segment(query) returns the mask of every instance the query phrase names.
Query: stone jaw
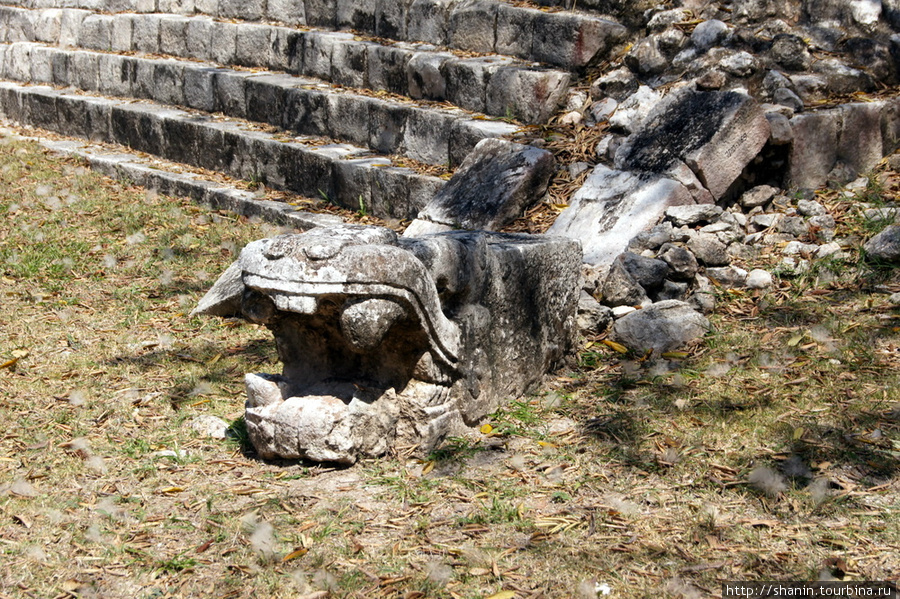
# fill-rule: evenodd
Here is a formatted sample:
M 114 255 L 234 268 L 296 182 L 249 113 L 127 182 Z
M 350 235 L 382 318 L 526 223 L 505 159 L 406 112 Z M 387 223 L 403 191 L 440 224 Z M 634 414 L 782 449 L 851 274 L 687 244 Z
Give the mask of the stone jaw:
M 262 457 L 354 463 L 358 457 L 381 455 L 396 446 L 416 446 L 423 455 L 464 424 L 473 425 L 505 400 L 525 393 L 567 352 L 573 341 L 581 253 L 577 242 L 559 238 L 477 232 L 454 232 L 418 238 L 399 238 L 388 229 L 347 225 L 261 240 L 249 244 L 198 305 L 194 313 L 241 317 L 267 326 L 273 332 L 284 369 L 281 376 L 248 374 L 246 418 L 250 440 Z

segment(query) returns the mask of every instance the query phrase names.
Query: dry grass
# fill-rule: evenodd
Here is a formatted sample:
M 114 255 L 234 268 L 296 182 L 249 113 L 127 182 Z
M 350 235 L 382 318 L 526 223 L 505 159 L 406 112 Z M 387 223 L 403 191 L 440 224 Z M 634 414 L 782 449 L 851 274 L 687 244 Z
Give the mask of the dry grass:
M 240 426 L 243 373 L 278 370 L 269 333 L 255 326 L 188 317 L 187 312 L 247 240 L 272 233 L 272 229 L 102 179 L 69 160 L 50 157 L 28 144 L 0 145 L 0 340 L 0 416 L 9 424 L 0 438 L 0 597 L 561 597 L 594 597 L 602 584 L 616 597 L 698 597 L 719 594 L 721 580 L 810 580 L 824 570 L 847 578 L 897 581 L 900 576 L 898 349 L 898 314 L 880 291 L 895 290 L 889 274 L 879 279 L 857 273 L 853 264 L 832 265 L 842 276 L 826 276 L 824 268 L 801 279 L 783 279 L 775 292 L 761 297 L 723 293 L 713 335 L 664 363 L 650 364 L 587 339 L 576 363 L 551 380 L 539 394 L 511 404 L 468 438 L 452 439 L 426 463 L 395 456 L 346 468 L 260 461 L 237 440 L 204 439 L 189 424 L 199 415 L 217 415 Z

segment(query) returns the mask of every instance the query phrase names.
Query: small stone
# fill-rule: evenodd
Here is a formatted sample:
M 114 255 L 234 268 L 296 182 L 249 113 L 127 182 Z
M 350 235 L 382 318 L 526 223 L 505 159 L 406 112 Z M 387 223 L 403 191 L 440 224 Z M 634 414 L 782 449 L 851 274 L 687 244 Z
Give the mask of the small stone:
M 745 286 L 749 289 L 767 289 L 772 287 L 773 283 L 773 276 L 768 272 L 761 269 L 754 269 L 749 272 L 745 281 Z
M 798 203 L 797 209 L 800 214 L 807 217 L 820 216 L 827 214 L 827 212 L 824 206 L 818 202 L 809 200 L 801 199 Z
M 755 215 L 750 218 L 750 226 L 757 230 L 763 230 L 771 228 L 779 222 L 782 217 L 780 214 L 772 213 L 765 214 L 759 214 Z
M 715 309 L 716 303 L 716 299 L 715 290 L 707 277 L 697 275 L 695 282 L 695 290 L 688 302 L 694 308 L 704 313 L 710 313 Z
M 809 231 L 809 224 L 801 217 L 795 217 L 788 216 L 783 218 L 782 218 L 778 224 L 778 231 L 791 235 L 795 237 L 802 237 Z
M 689 283 L 666 280 L 663 285 L 662 289 L 657 293 L 654 299 L 658 302 L 669 300 L 675 300 L 684 301 L 687 295 L 689 288 Z
M 727 24 L 717 19 L 711 19 L 698 24 L 694 29 L 691 35 L 691 43 L 700 50 L 706 50 L 720 44 L 724 40 L 728 33 L 729 29 Z
M 746 209 L 752 209 L 756 207 L 761 207 L 768 203 L 780 191 L 774 187 L 766 185 L 761 185 L 753 188 L 742 195 L 739 201 L 740 205 Z
M 667 243 L 673 241 L 673 227 L 670 222 L 666 221 L 658 225 L 654 226 L 651 230 L 640 233 L 631 240 L 628 247 L 630 251 L 655 250 Z
M 706 269 L 706 276 L 723 287 L 733 289 L 745 286 L 746 279 L 748 275 L 747 271 L 738 267 L 732 266 L 712 268 Z
M 637 310 L 634 306 L 616 306 L 612 308 L 612 313 L 615 318 L 620 318 Z
M 807 257 L 813 255 L 819 248 L 819 246 L 812 244 L 807 244 L 796 241 L 791 241 L 783 248 L 782 253 L 785 255 L 799 255 Z
M 729 261 L 726 250 L 726 246 L 714 235 L 700 233 L 688 242 L 688 248 L 696 257 L 701 262 L 707 266 L 722 266 L 727 265 Z
M 838 243 L 834 242 L 830 242 L 822 245 L 818 247 L 815 253 L 816 258 L 822 259 L 836 254 L 841 251 L 841 247 Z
M 666 219 L 672 222 L 674 226 L 694 225 L 700 222 L 711 222 L 718 218 L 723 212 L 722 208 L 714 204 L 701 204 L 699 205 L 690 205 L 674 206 L 667 208 L 665 213 Z
M 598 100 L 608 97 L 620 102 L 624 100 L 639 89 L 639 81 L 632 72 L 626 68 L 621 68 L 612 71 L 594 81 L 591 87 L 591 97 Z
M 669 273 L 669 268 L 666 262 L 659 260 L 639 255 L 632 252 L 624 252 L 620 257 L 625 268 L 631 277 L 646 290 L 649 291 L 661 286 L 664 280 Z
M 613 314 L 611 309 L 601 304 L 586 292 L 582 292 L 579 300 L 576 320 L 579 331 L 584 335 L 594 335 L 603 333 L 609 326 L 613 319 Z
M 634 93 L 624 99 L 620 100 L 620 104 L 615 114 L 610 117 L 609 122 L 611 126 L 623 129 L 630 132 L 637 130 L 657 103 L 662 99 L 662 94 L 647 86 L 640 86 Z
M 717 69 L 711 69 L 696 79 L 696 84 L 699 89 L 707 91 L 718 90 L 724 87 L 727 81 L 726 75 L 721 71 Z
M 896 262 L 900 261 L 900 226 L 896 225 L 890 225 L 881 232 L 873 237 L 863 246 L 866 253 L 866 257 L 871 260 L 889 262 Z
M 229 423 L 222 419 L 211 415 L 202 415 L 193 419 L 190 423 L 190 427 L 204 437 L 219 439 L 225 438 L 229 427 Z
M 686 303 L 673 300 L 667 300 L 628 314 L 617 320 L 613 326 L 614 336 L 627 347 L 642 351 L 653 350 L 657 355 L 679 348 L 709 331 L 709 321 Z
M 584 117 L 581 112 L 577 111 L 571 111 L 561 116 L 559 122 L 563 125 L 577 125 L 583 123 Z
M 900 305 L 900 292 L 896 293 L 894 293 L 889 296 L 888 301 L 892 305 L 896 306 Z
M 688 249 L 678 246 L 670 245 L 663 248 L 658 257 L 667 263 L 672 272 L 673 277 L 678 279 L 687 280 L 693 279 L 699 269 L 699 265 L 695 256 Z

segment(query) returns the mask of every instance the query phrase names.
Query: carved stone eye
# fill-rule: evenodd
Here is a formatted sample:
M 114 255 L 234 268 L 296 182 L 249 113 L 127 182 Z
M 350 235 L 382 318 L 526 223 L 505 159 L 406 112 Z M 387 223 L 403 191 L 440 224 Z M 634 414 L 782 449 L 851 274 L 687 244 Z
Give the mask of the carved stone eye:
M 406 316 L 406 309 L 394 301 L 375 298 L 347 304 L 342 312 L 340 322 L 341 329 L 348 343 L 354 348 L 361 351 L 371 350 L 378 346 L 392 325 L 400 319 Z

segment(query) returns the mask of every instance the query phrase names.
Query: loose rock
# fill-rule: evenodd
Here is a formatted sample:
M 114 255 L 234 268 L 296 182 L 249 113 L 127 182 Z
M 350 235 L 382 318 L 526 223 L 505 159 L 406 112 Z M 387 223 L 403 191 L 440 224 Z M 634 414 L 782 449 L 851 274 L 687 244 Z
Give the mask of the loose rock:
M 642 352 L 652 350 L 657 355 L 677 349 L 707 333 L 710 328 L 709 321 L 686 303 L 674 300 L 667 300 L 628 314 L 616 321 L 613 326 L 613 335 L 627 347 Z

